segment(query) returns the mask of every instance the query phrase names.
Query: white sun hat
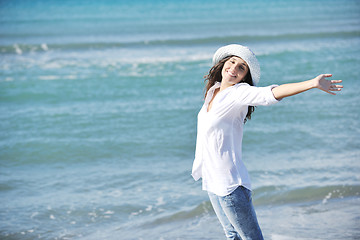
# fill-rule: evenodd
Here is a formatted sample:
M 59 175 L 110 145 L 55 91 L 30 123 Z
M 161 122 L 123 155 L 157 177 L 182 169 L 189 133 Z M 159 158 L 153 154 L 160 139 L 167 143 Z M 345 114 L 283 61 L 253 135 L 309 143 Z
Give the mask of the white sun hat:
M 237 56 L 241 58 L 246 62 L 249 67 L 249 68 L 253 82 L 255 86 L 257 85 L 260 79 L 260 66 L 258 61 L 255 55 L 248 47 L 237 44 L 231 44 L 219 48 L 215 53 L 213 57 L 213 65 L 217 64 L 218 62 L 227 57 L 232 55 Z

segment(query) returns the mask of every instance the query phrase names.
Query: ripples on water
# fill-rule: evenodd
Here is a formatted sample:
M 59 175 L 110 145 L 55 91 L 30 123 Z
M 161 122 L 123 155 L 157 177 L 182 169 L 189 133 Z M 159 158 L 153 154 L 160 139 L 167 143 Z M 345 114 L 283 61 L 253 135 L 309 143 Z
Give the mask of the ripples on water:
M 254 188 L 253 199 L 265 238 L 274 240 L 291 239 L 351 239 L 359 237 L 359 145 L 359 96 L 357 92 L 360 57 L 359 4 L 355 1 L 279 1 L 275 3 L 256 1 L 245 3 L 186 2 L 162 1 L 123 3 L 107 1 L 102 3 L 90 2 L 86 5 L 74 2 L 44 2 L 39 0 L 32 4 L 16 1 L 0 3 L 0 151 L 0 239 L 220 239 L 224 237 L 206 194 L 201 190 L 201 182 L 194 182 L 190 175 L 194 153 L 196 130 L 196 115 L 202 104 L 203 78 L 210 66 L 213 52 L 220 46 L 228 43 L 239 42 L 250 46 L 256 52 L 262 67 L 261 86 L 304 80 L 325 72 L 334 73 L 334 79 L 344 79 L 345 90 L 335 97 L 313 90 L 270 107 L 258 107 L 251 121 L 246 124 L 244 142 L 244 159 L 250 173 Z

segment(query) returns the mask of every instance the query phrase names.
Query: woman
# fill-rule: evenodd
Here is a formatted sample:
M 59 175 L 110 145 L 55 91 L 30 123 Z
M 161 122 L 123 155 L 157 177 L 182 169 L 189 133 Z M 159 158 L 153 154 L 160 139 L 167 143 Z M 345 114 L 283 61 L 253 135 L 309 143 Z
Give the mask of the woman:
M 244 123 L 250 118 L 255 106 L 273 104 L 284 98 L 306 91 L 313 88 L 317 88 L 334 95 L 333 91 L 340 91 L 343 86 L 335 84 L 343 81 L 339 80 L 326 80 L 332 74 L 322 74 L 311 80 L 281 85 L 273 85 L 266 87 L 256 87 L 260 78 L 260 66 L 253 52 L 243 45 L 231 44 L 218 49 L 213 56 L 213 66 L 206 77 L 207 83 L 205 101 L 198 115 L 198 128 L 195 158 L 192 171 L 192 175 L 195 180 L 202 178 L 202 189 L 207 191 L 212 205 L 217 216 L 224 229 L 227 239 L 250 239 L 254 240 L 263 239 L 253 206 L 251 196 L 251 186 L 249 176 L 242 159 L 242 152 L 241 148 Z

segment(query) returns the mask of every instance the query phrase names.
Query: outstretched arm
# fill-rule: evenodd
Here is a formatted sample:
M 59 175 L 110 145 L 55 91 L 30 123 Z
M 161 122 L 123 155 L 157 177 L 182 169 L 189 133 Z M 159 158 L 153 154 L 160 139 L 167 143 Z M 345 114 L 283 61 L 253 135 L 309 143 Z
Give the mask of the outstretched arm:
M 306 81 L 295 83 L 284 84 L 279 86 L 272 89 L 273 94 L 276 99 L 280 99 L 298 94 L 302 92 L 304 92 L 313 88 L 317 88 L 326 92 L 330 94 L 335 95 L 334 91 L 341 91 L 342 85 L 336 85 L 336 83 L 340 83 L 343 81 L 341 80 L 327 80 L 325 79 L 332 76 L 332 74 L 321 74 L 313 79 Z

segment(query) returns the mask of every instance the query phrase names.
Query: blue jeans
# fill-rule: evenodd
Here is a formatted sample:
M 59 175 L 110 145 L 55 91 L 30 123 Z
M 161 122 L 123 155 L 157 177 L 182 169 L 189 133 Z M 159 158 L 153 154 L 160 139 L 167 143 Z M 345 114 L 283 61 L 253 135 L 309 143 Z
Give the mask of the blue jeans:
M 215 195 L 215 194 L 208 192 L 209 197 L 214 210 L 219 220 L 223 227 L 226 236 L 228 240 L 263 240 L 262 232 L 259 226 L 252 202 L 251 191 L 240 185 L 235 191 L 228 195 L 223 197 Z

